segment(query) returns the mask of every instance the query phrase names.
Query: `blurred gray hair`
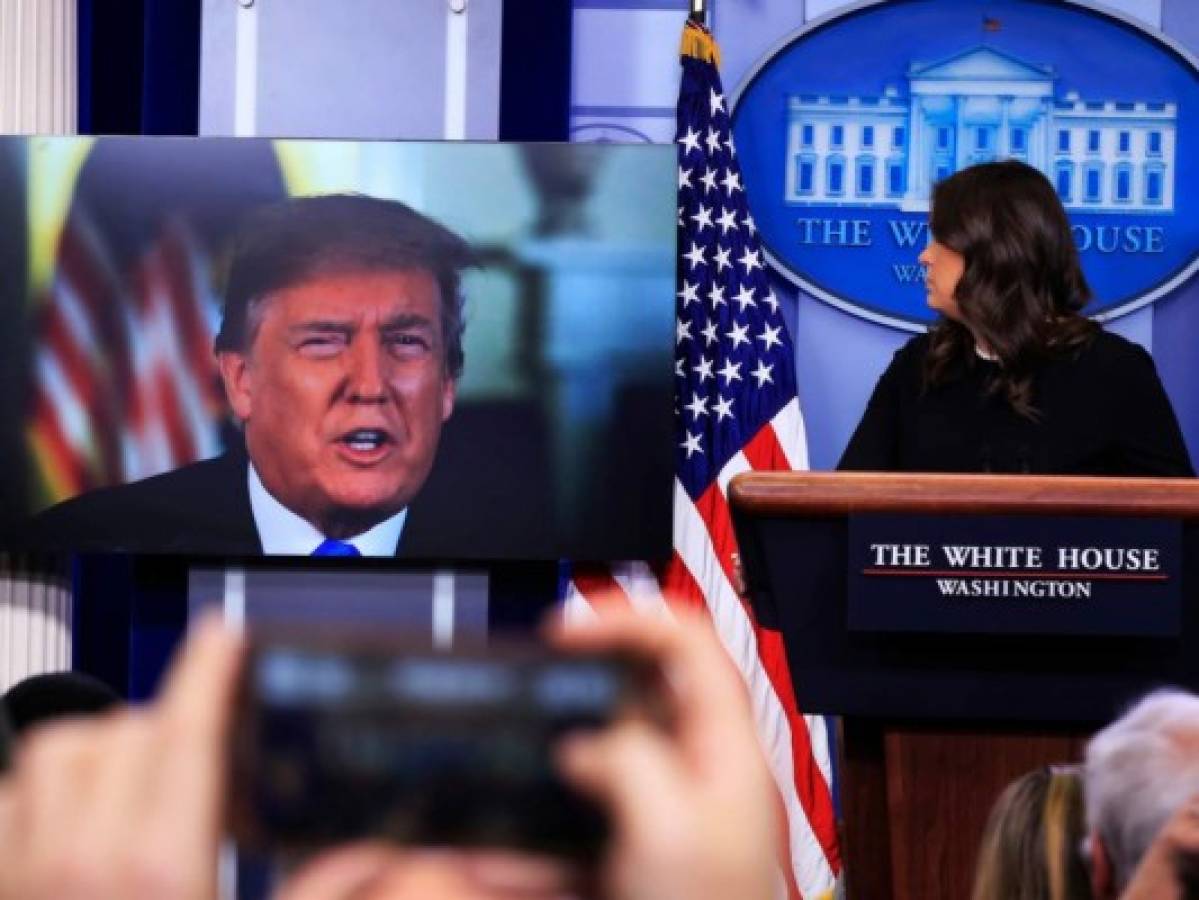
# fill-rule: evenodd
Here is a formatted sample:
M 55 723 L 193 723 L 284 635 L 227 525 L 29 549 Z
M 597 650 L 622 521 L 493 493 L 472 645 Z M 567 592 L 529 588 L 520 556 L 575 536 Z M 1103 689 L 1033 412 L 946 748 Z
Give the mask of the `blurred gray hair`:
M 1199 696 L 1177 689 L 1162 689 L 1145 696 L 1122 716 L 1093 736 L 1086 748 L 1085 787 L 1088 828 L 1101 839 L 1113 869 L 1117 889 L 1123 889 L 1155 837 L 1174 812 L 1199 790 Z

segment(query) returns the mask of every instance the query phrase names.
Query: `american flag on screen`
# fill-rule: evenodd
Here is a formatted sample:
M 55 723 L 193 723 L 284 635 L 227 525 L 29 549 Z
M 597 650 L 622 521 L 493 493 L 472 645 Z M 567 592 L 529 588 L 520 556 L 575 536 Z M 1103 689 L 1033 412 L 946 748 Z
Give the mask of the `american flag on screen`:
M 756 718 L 785 813 L 784 876 L 789 897 L 817 898 L 834 891 L 841 868 L 832 799 L 829 745 L 824 718 L 803 716 L 796 708 L 781 633 L 758 627 L 751 608 L 733 588 L 733 562 L 736 546 L 725 493 L 729 482 L 738 472 L 807 468 L 806 443 L 795 383 L 793 347 L 766 275 L 762 249 L 746 199 L 731 134 L 728 107 L 717 71 L 718 51 L 707 30 L 688 22 L 683 35 L 682 74 L 677 116 L 678 248 L 675 354 L 676 416 L 676 470 L 673 559 L 657 574 L 637 565 L 602 571 L 576 569 L 567 600 L 567 616 L 586 617 L 588 597 L 615 586 L 651 614 L 670 615 L 664 597 L 706 608 L 749 687 Z
M 245 211 L 285 196 L 275 149 L 268 142 L 173 140 L 109 137 L 88 142 L 75 179 L 56 177 L 53 189 L 70 191 L 64 223 L 53 237 L 39 233 L 31 239 L 55 241 L 48 254 L 53 262 L 44 286 L 38 286 L 32 326 L 30 401 L 24 424 L 32 460 L 41 482 L 40 505 L 94 488 L 139 479 L 221 452 L 225 403 L 211 346 L 218 303 L 213 267 Z M 47 138 L 47 148 L 63 155 L 75 139 Z
M 157 237 L 137 254 L 131 268 L 123 271 L 116 261 L 126 255 L 111 246 L 112 239 L 78 204 L 66 221 L 58 241 L 53 279 L 38 315 L 29 439 L 51 501 L 94 488 L 143 478 L 220 452 L 218 425 L 224 404 L 212 351 L 210 267 L 207 255 L 182 221 L 167 222 Z

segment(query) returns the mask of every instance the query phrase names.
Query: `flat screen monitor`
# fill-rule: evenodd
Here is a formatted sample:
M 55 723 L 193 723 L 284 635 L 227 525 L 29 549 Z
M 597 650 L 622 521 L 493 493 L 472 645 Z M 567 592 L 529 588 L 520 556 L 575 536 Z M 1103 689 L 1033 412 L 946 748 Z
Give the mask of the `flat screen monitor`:
M 0 331 L 0 516 L 14 546 L 225 556 L 304 555 L 328 538 L 376 555 L 435 560 L 660 558 L 669 552 L 673 454 L 672 409 L 675 209 L 672 147 L 647 146 L 235 139 L 0 137 L 0 252 L 6 274 L 0 293 L 9 326 Z

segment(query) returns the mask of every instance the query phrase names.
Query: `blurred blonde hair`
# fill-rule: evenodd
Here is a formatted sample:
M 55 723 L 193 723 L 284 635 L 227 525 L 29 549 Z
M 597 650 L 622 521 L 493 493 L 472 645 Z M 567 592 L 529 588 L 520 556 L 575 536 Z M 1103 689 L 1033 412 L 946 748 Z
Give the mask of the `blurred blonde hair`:
M 992 808 L 980 847 L 972 900 L 1091 900 L 1089 876 L 1079 850 L 1086 831 L 1082 777 L 1077 767 L 1053 767 L 1030 772 L 1008 785 Z

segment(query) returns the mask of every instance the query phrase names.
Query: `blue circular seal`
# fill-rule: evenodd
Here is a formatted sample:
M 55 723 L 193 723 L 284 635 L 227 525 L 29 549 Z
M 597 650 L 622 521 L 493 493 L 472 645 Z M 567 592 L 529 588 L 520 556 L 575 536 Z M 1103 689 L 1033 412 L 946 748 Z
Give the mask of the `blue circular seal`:
M 1199 261 L 1199 152 L 1199 65 L 1181 46 L 1119 14 L 1082 5 L 1018 0 L 892 0 L 859 4 L 814 22 L 790 36 L 756 66 L 736 92 L 733 125 L 749 199 L 773 266 L 813 295 L 868 319 L 920 330 L 935 317 L 926 305 L 922 270 L 916 258 L 926 242 L 930 189 L 938 180 L 976 162 L 1017 158 L 1039 168 L 1054 184 L 1070 217 L 1086 275 L 1096 296 L 1086 312 L 1107 320 L 1155 300 L 1192 276 Z

